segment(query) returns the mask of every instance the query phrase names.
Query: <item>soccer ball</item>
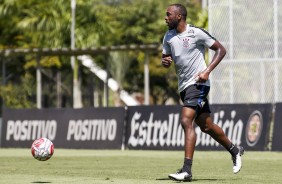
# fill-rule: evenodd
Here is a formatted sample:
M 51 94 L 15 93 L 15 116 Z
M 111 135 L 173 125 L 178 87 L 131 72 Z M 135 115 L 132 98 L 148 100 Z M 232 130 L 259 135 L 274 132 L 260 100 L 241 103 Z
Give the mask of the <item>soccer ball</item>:
M 38 138 L 40 139 L 36 139 L 32 144 L 31 148 L 31 152 L 34 158 L 40 161 L 45 161 L 51 158 L 54 152 L 54 144 L 47 138 Z

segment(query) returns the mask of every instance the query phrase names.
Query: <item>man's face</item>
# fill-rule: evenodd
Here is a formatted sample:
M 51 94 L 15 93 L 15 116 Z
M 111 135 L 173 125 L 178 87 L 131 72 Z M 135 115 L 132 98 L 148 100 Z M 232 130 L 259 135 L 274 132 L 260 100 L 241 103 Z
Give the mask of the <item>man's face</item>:
M 169 6 L 167 9 L 165 18 L 165 22 L 166 22 L 169 28 L 169 30 L 177 28 L 180 18 L 179 20 L 179 14 L 176 7 L 174 6 Z

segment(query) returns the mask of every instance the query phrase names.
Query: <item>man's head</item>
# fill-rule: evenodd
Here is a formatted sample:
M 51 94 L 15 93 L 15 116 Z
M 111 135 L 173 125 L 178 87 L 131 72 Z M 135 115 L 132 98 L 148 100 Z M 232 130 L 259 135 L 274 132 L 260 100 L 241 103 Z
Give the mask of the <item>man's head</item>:
M 178 25 L 181 21 L 185 23 L 186 22 L 187 12 L 186 8 L 183 5 L 179 4 L 172 4 L 167 8 L 165 20 L 169 28 L 169 29 L 173 29 L 177 28 Z

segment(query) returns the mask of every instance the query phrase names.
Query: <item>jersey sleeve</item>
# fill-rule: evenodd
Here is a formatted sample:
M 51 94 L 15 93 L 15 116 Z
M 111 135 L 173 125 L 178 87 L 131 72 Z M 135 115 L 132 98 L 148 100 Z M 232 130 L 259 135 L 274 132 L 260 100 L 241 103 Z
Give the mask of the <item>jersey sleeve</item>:
M 205 47 L 209 47 L 208 48 L 212 46 L 216 40 L 216 39 L 205 30 L 201 28 L 198 29 L 198 34 L 199 40 L 201 43 L 205 45 Z
M 167 41 L 168 40 L 167 33 L 169 32 L 167 32 L 164 37 L 163 39 L 162 54 L 166 55 L 170 55 L 171 54 L 171 50 L 170 46 Z

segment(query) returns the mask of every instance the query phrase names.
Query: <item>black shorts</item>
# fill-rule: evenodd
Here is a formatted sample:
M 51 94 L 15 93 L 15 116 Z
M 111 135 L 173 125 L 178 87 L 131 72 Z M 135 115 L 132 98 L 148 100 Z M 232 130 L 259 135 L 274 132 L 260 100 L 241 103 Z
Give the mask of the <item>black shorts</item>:
M 180 96 L 184 107 L 188 107 L 193 109 L 196 111 L 197 117 L 200 113 L 205 112 L 211 113 L 207 97 L 208 93 L 209 93 L 210 87 L 208 86 L 196 84 L 192 85 L 191 85 L 186 88 L 181 92 L 180 91 Z

